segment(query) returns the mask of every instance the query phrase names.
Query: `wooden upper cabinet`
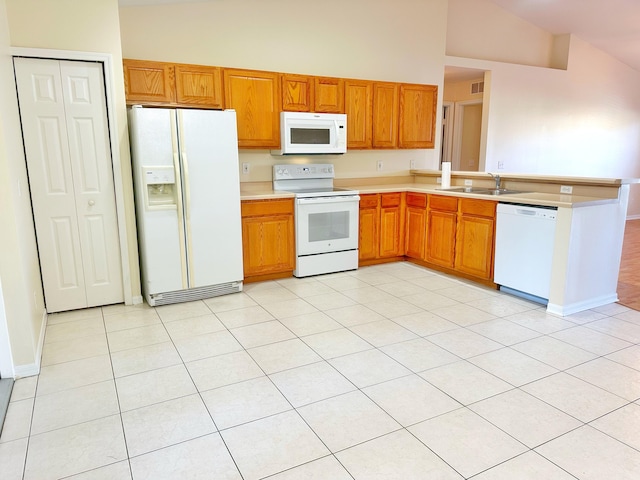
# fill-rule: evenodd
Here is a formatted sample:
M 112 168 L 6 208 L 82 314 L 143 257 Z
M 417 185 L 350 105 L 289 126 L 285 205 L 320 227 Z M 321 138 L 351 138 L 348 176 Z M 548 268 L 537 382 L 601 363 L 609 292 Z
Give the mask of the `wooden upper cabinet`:
M 235 69 L 223 69 L 225 104 L 226 108 L 236 110 L 238 126 L 238 144 L 240 148 L 278 148 L 280 144 L 280 138 L 279 113 L 281 101 L 279 74 L 272 72 L 255 71 Z
M 204 107 L 222 109 L 223 105 L 222 78 L 220 67 L 212 67 L 193 65 L 187 65 L 177 64 L 175 67 L 176 89 L 176 100 L 178 104 L 190 105 Z
M 345 113 L 344 94 L 344 79 L 338 78 L 318 77 L 314 77 L 314 88 L 315 92 L 314 101 L 314 111 L 325 113 Z
M 126 103 L 129 105 L 139 103 L 155 103 L 162 104 L 173 103 L 176 101 L 175 94 L 175 78 L 174 65 L 169 63 L 138 60 L 132 60 L 124 59 L 123 62 Z
M 399 105 L 399 85 L 394 83 L 374 83 L 373 90 L 373 135 L 372 144 L 374 148 L 397 148 L 398 132 L 397 132 Z
M 282 111 L 308 112 L 313 111 L 314 89 L 314 84 L 313 77 L 289 74 L 281 74 L 282 101 Z
M 437 86 L 412 84 L 400 84 L 399 129 L 398 148 L 434 148 L 437 99 Z
M 368 81 L 348 80 L 345 83 L 345 112 L 347 115 L 347 147 L 351 149 L 367 149 L 372 147 L 373 89 L 373 82 Z

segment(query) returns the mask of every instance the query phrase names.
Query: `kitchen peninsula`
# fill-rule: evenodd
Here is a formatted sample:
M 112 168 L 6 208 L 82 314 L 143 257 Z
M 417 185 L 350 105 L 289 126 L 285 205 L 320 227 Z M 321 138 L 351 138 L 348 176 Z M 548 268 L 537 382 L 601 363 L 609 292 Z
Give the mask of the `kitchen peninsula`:
M 407 252 L 409 230 L 404 228 L 410 217 L 405 214 L 412 207 L 406 203 L 407 195 L 413 193 L 437 198 L 448 197 L 459 200 L 460 209 L 471 200 L 496 203 L 510 203 L 557 208 L 557 224 L 553 246 L 553 259 L 547 312 L 564 316 L 617 301 L 617 284 L 626 218 L 630 184 L 639 183 L 637 179 L 591 178 L 500 173 L 503 188 L 522 192 L 503 195 L 490 195 L 472 192 L 457 191 L 469 187 L 491 189 L 495 184 L 494 179 L 482 172 L 452 172 L 451 181 L 452 190 L 439 190 L 440 172 L 431 170 L 413 170 L 406 176 L 366 178 L 335 178 L 335 186 L 357 189 L 363 195 L 401 192 L 403 196 L 401 223 L 397 228 L 402 248 L 397 256 L 389 259 L 407 259 L 430 267 L 430 262 L 417 260 Z M 241 200 L 274 199 L 285 197 L 286 193 L 273 191 L 270 182 L 241 183 Z M 487 234 L 491 240 L 490 261 L 493 262 L 494 230 L 488 229 Z M 488 281 L 478 280 L 484 284 L 493 284 L 492 269 Z M 429 237 L 425 236 L 421 241 L 426 244 Z M 475 278 L 468 275 L 461 273 L 465 278 Z M 425 202 L 423 211 L 429 210 Z M 451 212 L 460 216 L 463 212 Z M 564 191 L 571 190 L 571 194 L 560 192 Z

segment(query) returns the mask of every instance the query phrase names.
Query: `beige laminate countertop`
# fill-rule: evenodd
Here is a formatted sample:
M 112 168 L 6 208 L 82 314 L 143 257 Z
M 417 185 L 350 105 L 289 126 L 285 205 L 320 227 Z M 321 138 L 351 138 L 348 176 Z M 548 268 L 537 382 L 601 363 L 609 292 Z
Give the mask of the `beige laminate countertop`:
M 473 198 L 511 203 L 516 203 L 545 206 L 575 208 L 612 203 L 617 203 L 617 199 L 595 197 L 579 195 L 571 195 L 535 192 L 526 192 L 515 194 L 507 194 L 498 196 L 440 190 L 435 185 L 414 183 L 397 183 L 399 184 L 361 185 L 353 186 L 353 189 L 358 191 L 362 194 L 396 192 L 410 192 L 427 193 L 468 198 Z M 276 191 L 266 186 L 258 188 L 241 184 L 241 200 L 263 200 L 295 197 L 292 192 Z

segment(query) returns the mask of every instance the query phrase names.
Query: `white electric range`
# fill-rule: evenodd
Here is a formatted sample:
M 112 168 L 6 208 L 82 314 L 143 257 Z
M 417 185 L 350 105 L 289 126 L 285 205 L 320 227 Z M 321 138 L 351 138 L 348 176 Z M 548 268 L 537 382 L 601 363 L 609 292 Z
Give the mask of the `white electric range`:
M 273 166 L 273 190 L 295 192 L 296 265 L 293 276 L 302 277 L 358 269 L 359 205 L 359 192 L 355 190 L 336 188 L 332 185 L 335 174 L 333 164 L 289 164 Z

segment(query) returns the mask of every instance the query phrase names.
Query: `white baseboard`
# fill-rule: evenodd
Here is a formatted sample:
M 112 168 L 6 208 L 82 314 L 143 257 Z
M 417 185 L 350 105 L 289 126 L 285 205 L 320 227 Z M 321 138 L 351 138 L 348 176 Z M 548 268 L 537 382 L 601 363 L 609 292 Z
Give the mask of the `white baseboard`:
M 137 305 L 143 303 L 144 299 L 143 300 L 143 296 L 139 295 L 141 296 L 136 296 L 132 297 L 132 303 L 133 305 Z
M 37 359 L 34 363 L 23 365 L 16 365 L 14 368 L 15 379 L 31 376 L 39 375 L 41 366 L 41 361 L 48 315 L 45 309 L 43 312 L 43 317 L 41 323 L 41 328 L 35 358 Z
M 614 303 L 618 301 L 618 297 L 616 293 L 599 297 L 585 301 L 566 305 L 548 304 L 546 309 L 549 313 L 561 316 L 566 316 L 586 310 Z
M 626 217 L 626 220 L 636 220 L 640 219 L 640 214 L 636 215 L 630 215 Z

